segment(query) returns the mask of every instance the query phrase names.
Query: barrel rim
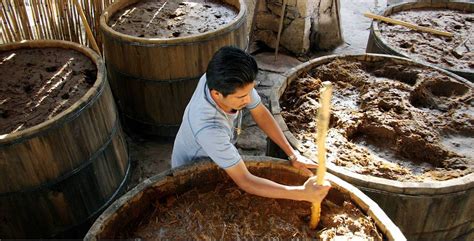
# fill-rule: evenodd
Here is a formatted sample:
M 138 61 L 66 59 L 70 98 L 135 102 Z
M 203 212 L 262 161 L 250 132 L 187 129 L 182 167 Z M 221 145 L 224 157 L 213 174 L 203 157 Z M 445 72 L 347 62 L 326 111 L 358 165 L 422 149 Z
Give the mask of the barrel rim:
M 378 189 L 387 190 L 391 192 L 407 195 L 418 195 L 423 194 L 428 195 L 453 193 L 474 188 L 474 172 L 465 176 L 444 181 L 424 183 L 414 182 L 404 182 L 355 173 L 337 166 L 329 161 L 327 165 L 329 171 L 337 175 L 344 176 L 344 179 L 354 185 L 367 187 L 373 189 Z M 314 59 L 294 67 L 283 74 L 285 80 L 280 85 L 273 88 L 270 97 L 270 110 L 284 134 L 292 146 L 302 152 L 304 151 L 301 144 L 289 130 L 281 115 L 281 110 L 279 100 L 287 86 L 303 72 L 313 68 L 318 65 L 321 65 L 332 61 L 336 59 L 353 59 L 367 61 L 378 59 L 388 59 L 408 63 L 417 66 L 426 66 L 426 65 L 411 59 L 396 56 L 380 54 L 365 54 L 341 55 L 330 55 Z M 469 86 L 474 89 L 474 84 L 461 77 L 439 67 L 433 66 L 428 66 L 429 68 L 433 68 Z
M 237 28 L 244 19 L 245 21 L 245 15 L 247 11 L 247 7 L 244 0 L 239 0 L 239 12 L 237 16 L 230 22 L 224 25 L 221 25 L 218 29 L 198 34 L 194 34 L 187 36 L 172 38 L 147 38 L 137 37 L 129 35 L 116 31 L 110 27 L 107 23 L 110 18 L 118 11 L 124 8 L 136 3 L 141 0 L 120 0 L 108 6 L 103 12 L 100 17 L 100 28 L 103 34 L 113 36 L 123 41 L 136 43 L 143 44 L 153 44 L 162 45 L 185 44 L 208 39 L 213 37 L 217 35 L 225 33 L 229 28 Z
M 81 53 L 87 57 L 96 65 L 97 71 L 97 77 L 92 87 L 77 101 L 69 107 L 52 118 L 41 123 L 13 133 L 0 134 L 0 145 L 9 143 L 12 141 L 19 139 L 26 139 L 32 136 L 45 131 L 57 123 L 60 123 L 68 119 L 69 117 L 74 115 L 84 107 L 99 94 L 106 82 L 105 73 L 105 65 L 101 57 L 91 49 L 77 43 L 60 40 L 25 40 L 21 41 L 0 45 L 0 51 L 6 51 L 29 48 L 61 48 L 74 50 Z
M 168 170 L 146 179 L 118 199 L 103 212 L 91 227 L 84 238 L 84 240 L 99 240 L 98 235 L 105 229 L 104 225 L 121 209 L 126 207 L 134 200 L 141 197 L 144 192 L 151 188 L 155 188 L 164 183 L 175 176 L 189 176 L 190 172 L 196 169 L 189 170 L 192 167 L 196 167 L 199 169 L 207 169 L 211 164 L 211 168 L 219 169 L 211 159 L 205 158 L 194 163 L 171 169 Z M 351 184 L 332 174 L 326 173 L 326 179 L 331 183 L 333 188 L 337 188 L 341 192 L 348 193 L 353 202 L 369 216 L 373 218 L 377 226 L 389 240 L 407 240 L 400 230 L 391 220 L 380 207 L 380 206 L 361 191 Z M 261 156 L 241 156 L 247 167 L 277 167 L 281 169 L 305 176 L 301 171 L 293 167 L 285 160 L 271 157 Z
M 418 9 L 434 8 L 435 9 L 439 8 L 443 9 L 460 10 L 459 7 L 462 6 L 467 6 L 467 8 L 463 8 L 463 10 L 469 10 L 469 7 L 472 8 L 474 7 L 474 3 L 467 2 L 455 1 L 450 2 L 446 1 L 447 2 L 404 2 L 392 5 L 383 10 L 379 12 L 379 15 L 386 16 L 398 12 L 405 10 Z M 372 33 L 374 38 L 380 40 L 383 45 L 388 48 L 400 55 L 406 58 L 412 58 L 404 52 L 398 51 L 394 49 L 391 45 L 387 44 L 386 39 L 382 36 L 381 31 L 379 26 L 382 21 L 378 20 L 372 20 Z M 455 73 L 463 73 L 470 74 L 474 75 L 474 71 L 463 70 L 432 64 L 420 59 L 415 60 L 426 65 L 442 68 Z M 405 7 L 411 7 L 408 9 L 402 9 Z

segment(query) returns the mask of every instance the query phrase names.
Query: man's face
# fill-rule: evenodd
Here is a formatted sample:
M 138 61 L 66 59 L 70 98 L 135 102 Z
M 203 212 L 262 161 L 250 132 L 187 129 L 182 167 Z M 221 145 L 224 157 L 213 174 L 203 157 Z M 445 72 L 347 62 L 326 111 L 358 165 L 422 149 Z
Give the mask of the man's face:
M 251 92 L 255 86 L 255 82 L 252 83 L 247 85 L 241 88 L 239 88 L 232 94 L 230 94 L 225 97 L 223 97 L 223 95 L 219 93 L 219 96 L 218 101 L 220 106 L 226 111 L 236 110 L 240 110 L 242 109 L 251 102 Z

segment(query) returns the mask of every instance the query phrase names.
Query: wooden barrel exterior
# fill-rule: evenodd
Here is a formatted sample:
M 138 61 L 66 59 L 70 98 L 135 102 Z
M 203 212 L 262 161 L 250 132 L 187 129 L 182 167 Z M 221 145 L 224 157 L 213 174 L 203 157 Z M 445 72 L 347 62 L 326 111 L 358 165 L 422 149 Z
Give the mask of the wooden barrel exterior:
M 451 240 L 467 233 L 472 241 L 474 237 L 474 184 L 474 172 L 463 177 L 446 181 L 430 183 L 400 182 L 372 176 L 358 174 L 347 170 L 332 163 L 328 163 L 328 171 L 342 179 L 354 185 L 378 203 L 395 224 L 400 228 L 408 240 Z M 302 145 L 289 130 L 281 114 L 279 100 L 287 87 L 302 74 L 321 65 L 331 62 L 337 59 L 355 60 L 371 62 L 390 60 L 400 64 L 420 66 L 436 69 L 463 83 L 474 88 L 473 84 L 458 76 L 439 68 L 426 66 L 408 59 L 394 56 L 374 54 L 367 54 L 363 55 L 329 56 L 318 58 L 292 68 L 284 74 L 286 78 L 280 86 L 276 86 L 270 97 L 270 109 L 277 122 L 292 146 L 300 151 L 304 152 Z M 267 155 L 275 157 L 286 157 L 283 151 L 271 140 L 267 139 Z
M 118 231 L 128 229 L 149 211 L 160 198 L 170 195 L 184 193 L 201 184 L 217 183 L 229 178 L 225 171 L 209 160 L 203 160 L 194 164 L 185 166 L 167 171 L 147 179 L 115 202 L 98 218 L 86 235 L 84 240 L 89 240 L 110 239 L 114 238 Z M 331 183 L 333 189 L 335 189 L 361 209 L 364 213 L 372 218 L 383 235 L 389 240 L 406 240 L 400 231 L 379 207 L 379 206 L 360 191 L 348 183 L 328 173 L 327 178 Z M 258 176 L 270 179 L 278 182 L 303 183 L 308 177 L 302 174 L 285 160 L 262 156 L 244 156 L 243 159 L 250 172 Z
M 462 2 L 436 1 L 429 1 L 427 2 L 417 2 L 403 3 L 391 6 L 384 10 L 380 15 L 386 16 L 403 11 L 423 8 L 444 9 L 459 10 L 474 13 L 474 3 Z M 389 45 L 389 43 L 385 40 L 380 32 L 380 26 L 379 28 L 380 21 L 373 21 L 370 29 L 370 33 L 366 50 L 367 53 L 374 53 L 387 54 L 409 58 L 411 56 L 398 51 Z M 441 67 L 440 67 L 456 74 L 474 83 L 474 72 L 471 68 L 471 71 L 465 71 L 457 69 Z M 432 65 L 426 62 L 422 62 L 427 65 Z
M 111 90 L 106 80 L 105 65 L 102 59 L 92 50 L 72 42 L 49 40 L 39 40 L 0 45 L 0 51 L 7 51 L 17 49 L 53 47 L 75 50 L 90 58 L 97 66 L 97 80 L 84 96 L 71 106 L 51 119 L 34 126 L 15 133 L 0 136 L 0 238 L 19 238 L 82 237 L 95 219 L 120 193 L 126 182 L 130 168 L 126 143 L 121 128 Z
M 121 0 L 109 6 L 100 18 L 100 26 L 103 36 L 104 48 L 109 80 L 126 128 L 145 135 L 170 136 L 176 136 L 185 109 L 194 91 L 200 77 L 205 73 L 208 63 L 215 52 L 223 46 L 232 45 L 245 49 L 248 43 L 246 32 L 246 6 L 243 0 L 222 0 L 239 10 L 237 17 L 231 22 L 214 31 L 189 36 L 174 38 L 141 38 L 123 34 L 114 30 L 107 24 L 110 18 L 121 9 L 140 1 L 141 0 Z

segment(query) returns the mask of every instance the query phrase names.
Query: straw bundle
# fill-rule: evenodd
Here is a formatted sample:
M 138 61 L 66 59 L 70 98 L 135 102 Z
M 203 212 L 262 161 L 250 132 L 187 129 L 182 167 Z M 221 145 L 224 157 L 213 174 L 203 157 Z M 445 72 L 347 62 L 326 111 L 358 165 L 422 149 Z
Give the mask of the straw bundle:
M 85 29 L 78 12 L 74 5 L 73 0 L 0 0 L 0 43 L 6 43 L 24 40 L 39 39 L 53 39 L 73 41 L 86 46 L 92 47 L 85 33 Z M 79 0 L 97 43 L 100 47 L 102 42 L 99 32 L 99 23 L 100 15 L 104 9 L 115 0 Z

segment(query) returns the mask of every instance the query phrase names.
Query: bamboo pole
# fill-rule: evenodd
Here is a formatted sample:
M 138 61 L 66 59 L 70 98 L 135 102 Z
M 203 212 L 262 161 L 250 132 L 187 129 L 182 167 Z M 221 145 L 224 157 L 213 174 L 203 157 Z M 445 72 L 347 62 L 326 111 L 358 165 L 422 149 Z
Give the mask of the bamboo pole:
M 51 38 L 50 31 L 47 30 L 50 29 L 50 27 L 48 23 L 45 18 L 47 15 L 43 10 L 41 6 L 45 4 L 38 1 L 40 0 L 34 0 L 34 5 L 37 12 L 40 20 L 40 26 L 37 27 L 41 30 L 44 39 L 49 39 Z
M 85 45 L 82 37 L 80 34 L 80 26 L 79 13 L 76 12 L 78 11 L 74 11 L 73 6 L 74 4 L 69 2 L 68 4 L 69 8 L 68 14 L 70 19 L 70 23 L 72 23 L 72 27 L 71 25 L 70 28 L 72 31 L 74 38 L 75 42 L 81 43 L 81 44 Z
M 80 23 L 81 19 L 80 18 L 80 14 L 76 11 L 72 11 L 73 13 L 74 18 L 74 22 L 77 23 L 76 28 L 76 33 L 79 39 L 80 43 L 81 43 L 86 46 L 89 46 L 85 44 L 86 42 L 84 38 L 83 37 L 82 29 L 79 23 Z
M 45 23 L 44 27 L 45 31 L 50 39 L 55 39 L 57 35 L 57 30 L 51 17 L 50 16 L 50 5 L 47 3 L 40 4 L 42 3 L 38 4 L 41 10 L 43 16 L 43 20 Z
M 41 20 L 41 24 L 40 28 L 41 28 L 45 37 L 45 39 L 52 39 L 53 37 L 51 26 L 51 25 L 48 19 L 48 15 L 46 10 L 45 9 L 46 2 L 45 1 L 35 0 L 36 2 L 36 6 L 38 9 L 39 15 Z
M 65 15 L 67 20 L 67 24 L 66 25 L 70 35 L 70 39 L 75 42 L 78 42 L 79 44 L 79 40 L 77 37 L 77 33 L 76 35 L 75 29 L 79 23 L 75 23 L 74 20 L 72 12 L 73 12 L 72 5 L 75 5 L 70 1 L 65 1 Z
M 282 8 L 280 20 L 278 33 L 277 36 L 276 44 L 275 55 L 275 62 L 277 59 L 278 53 L 280 40 L 281 36 L 281 35 L 284 19 L 286 7 L 286 4 L 287 0 L 283 0 L 282 4 Z M 257 9 L 256 10 L 257 12 Z
M 98 17 L 95 18 L 95 27 L 96 39 L 98 43 L 98 45 L 102 50 L 103 46 L 103 37 L 101 33 L 100 35 L 100 16 L 101 14 L 113 1 L 108 0 L 110 1 L 102 0 L 104 1 L 98 2 L 94 1 L 94 11 L 99 14 Z
M 92 2 L 90 5 L 89 11 L 91 16 L 99 16 L 99 17 L 93 18 L 91 17 L 91 23 L 94 23 L 94 27 L 93 31 L 96 37 L 96 40 L 97 44 L 102 51 L 103 42 L 101 34 L 100 34 L 100 16 L 102 12 L 102 5 L 104 5 L 106 4 L 105 0 L 100 2 L 96 1 Z
M 18 37 L 17 41 L 20 40 L 25 39 L 27 38 L 24 29 L 24 25 L 21 20 L 20 12 L 18 11 L 17 0 L 15 0 L 10 3 L 11 13 L 13 17 L 13 19 L 12 19 L 16 26 L 16 28 L 15 33 L 17 30 L 19 38 Z
M 7 28 L 5 23 L 3 22 L 5 21 L 3 15 L 3 4 L 4 3 L 0 2 L 0 26 L 2 30 L 1 33 L 0 32 L 2 38 L 0 44 L 6 43 L 8 40 Z
M 95 40 L 89 25 L 83 11 L 81 6 L 80 5 L 77 0 L 73 0 L 77 10 L 78 10 L 81 18 L 85 27 L 87 36 L 89 39 L 90 43 L 91 43 L 94 50 L 100 55 L 101 55 L 100 49 L 99 48 Z
M 52 38 L 56 39 L 60 39 L 61 34 L 61 30 L 59 24 L 57 24 L 57 18 L 54 16 L 58 16 L 54 14 L 54 7 L 55 7 L 52 1 L 53 0 L 47 0 L 47 6 L 44 6 L 48 16 L 48 19 L 50 23 L 50 28 L 54 37 Z
M 35 0 L 31 0 L 30 3 L 31 11 L 33 15 L 33 21 L 36 34 L 36 38 L 43 39 L 45 39 L 45 37 L 43 29 L 43 24 L 41 20 L 41 14 L 38 10 L 37 5 L 37 1 Z
M 329 81 L 322 82 L 322 88 L 320 94 L 320 107 L 318 111 L 317 120 L 317 137 L 318 157 L 317 180 L 317 185 L 322 185 L 324 182 L 324 178 L 326 171 L 326 151 L 325 144 L 330 117 L 331 100 L 332 90 L 332 85 Z M 310 228 L 315 229 L 319 223 L 320 217 L 321 203 L 312 203 L 312 211 L 310 223 Z
M 71 22 L 74 25 L 69 28 L 72 29 L 74 33 L 74 38 L 76 38 L 78 43 L 84 43 L 82 36 L 80 34 L 79 29 L 81 28 L 80 26 L 80 22 L 79 17 L 80 19 L 79 13 L 76 11 L 74 11 L 73 6 L 74 4 L 70 2 L 69 5 L 70 6 L 69 10 L 70 10 L 69 12 L 71 20 Z
M 399 20 L 394 19 L 387 17 L 374 14 L 370 13 L 371 12 L 367 12 L 363 14 L 365 15 L 366 17 L 382 21 L 394 24 L 399 25 L 412 29 L 420 31 L 427 32 L 438 35 L 449 37 L 453 37 L 452 33 L 434 29 L 432 28 L 419 26 L 414 24 Z
M 66 29 L 68 33 L 69 39 L 75 42 L 78 42 L 78 39 L 75 38 L 74 29 L 72 28 L 75 28 L 73 20 L 71 14 L 70 2 L 68 0 L 64 0 L 63 10 L 62 10 L 64 13 L 64 22 Z
M 11 10 L 11 13 L 14 19 L 11 19 L 15 22 L 16 28 L 16 30 L 18 33 L 19 38 L 16 41 L 21 40 L 26 38 L 25 31 L 24 33 L 23 25 L 21 22 L 21 17 L 19 12 L 16 6 L 16 1 L 12 1 L 10 6 Z
M 88 22 L 93 23 L 95 19 L 92 17 L 96 15 L 90 14 L 92 13 L 91 9 L 91 5 L 93 4 L 89 4 L 89 1 L 82 1 L 82 5 L 81 6 L 84 11 L 84 13 Z M 94 28 L 92 25 L 91 28 L 92 32 L 94 29 Z M 93 25 L 95 24 L 90 24 Z
M 53 13 L 53 17 L 57 16 L 56 20 L 58 20 L 56 22 L 58 25 L 60 32 L 60 36 L 59 34 L 60 39 L 65 40 L 70 38 L 70 36 L 68 34 L 67 28 L 65 25 L 66 20 L 65 18 L 63 8 L 64 10 L 64 0 L 53 0 L 55 7 Z
M 89 5 L 89 1 L 82 1 L 81 6 L 81 7 L 83 10 L 88 23 L 90 23 L 90 25 L 91 31 L 95 37 L 96 42 L 99 47 L 100 45 L 97 38 L 99 37 L 96 35 L 95 26 L 95 18 L 92 16 L 96 16 L 92 13 L 91 9 L 91 5 L 94 3 L 90 3 Z M 87 42 L 87 38 L 86 38 L 84 42 Z M 92 43 L 87 44 L 90 46 L 91 44 Z
M 14 33 L 11 31 L 13 28 L 7 17 L 6 2 L 5 4 L 2 0 L 2 8 L 0 12 L 0 16 L 3 24 L 5 25 L 4 29 L 5 29 L 4 33 L 7 37 L 7 41 L 9 42 L 13 42 L 15 38 Z
M 6 6 L 9 8 L 6 8 L 7 10 L 8 19 L 11 20 L 12 32 L 14 33 L 15 41 L 18 41 L 22 39 L 21 35 L 21 31 L 20 26 L 19 27 L 17 20 L 16 22 L 17 17 L 15 11 L 11 3 L 12 2 L 6 1 Z
M 19 7 L 20 15 L 22 19 L 22 22 L 25 26 L 26 32 L 27 30 L 28 39 L 34 39 L 34 35 L 30 20 L 28 16 L 26 8 L 25 1 L 20 1 L 19 3 Z
M 4 43 L 19 41 L 27 39 L 57 39 L 77 42 L 84 45 L 89 46 L 95 50 L 100 52 L 101 41 L 99 27 L 100 15 L 103 9 L 115 1 L 109 0 L 8 0 L 0 0 L 0 27 L 2 32 L 0 35 L 0 40 Z M 80 21 L 84 23 L 84 29 L 81 28 Z M 74 8 L 78 8 L 77 12 Z

